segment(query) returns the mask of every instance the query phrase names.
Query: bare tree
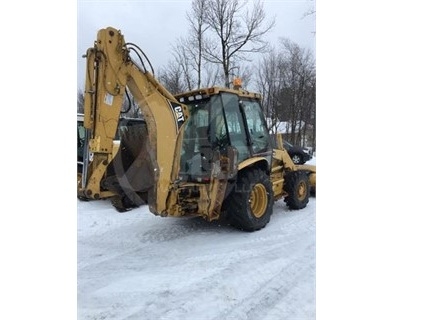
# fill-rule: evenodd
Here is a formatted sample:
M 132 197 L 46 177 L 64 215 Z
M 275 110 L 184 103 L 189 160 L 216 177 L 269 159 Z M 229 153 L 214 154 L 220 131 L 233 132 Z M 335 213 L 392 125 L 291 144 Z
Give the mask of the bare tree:
M 205 13 L 205 21 L 208 25 L 213 37 L 206 40 L 204 44 L 204 59 L 209 62 L 222 65 L 224 79 L 224 83 L 226 87 L 230 87 L 230 82 L 229 78 L 233 68 L 232 62 L 234 58 L 246 60 L 248 53 L 254 53 L 263 52 L 267 44 L 263 39 L 264 34 L 271 30 L 275 23 L 275 20 L 270 21 L 268 24 L 264 25 L 266 15 L 263 9 L 263 4 L 259 1 L 255 1 L 252 11 L 244 10 L 248 1 L 232 0 L 207 0 L 207 7 Z
M 169 89 L 175 92 L 182 90 L 192 90 L 204 86 L 212 86 L 222 82 L 226 87 L 230 87 L 232 76 L 241 76 L 244 85 L 250 82 L 253 74 L 251 70 L 242 63 L 247 60 L 247 54 L 251 53 L 262 52 L 267 45 L 262 36 L 272 28 L 274 21 L 264 26 L 265 14 L 259 1 L 255 3 L 251 11 L 246 10 L 247 1 L 237 0 L 193 0 L 190 12 L 187 12 L 187 19 L 189 23 L 189 34 L 177 40 L 176 45 L 172 48 L 173 58 L 162 71 L 160 78 L 161 82 Z
M 200 76 L 196 78 L 196 74 L 191 54 L 186 50 L 184 45 L 178 42 L 173 56 L 173 60 L 170 60 L 166 66 L 160 69 L 158 79 L 169 91 L 175 94 L 200 88 L 202 84 L 207 87 L 215 86 L 221 79 L 218 66 L 207 63 L 203 63 L 199 72 Z M 202 83 L 199 85 L 199 80 Z
M 183 71 L 182 66 L 174 61 L 170 61 L 166 67 L 162 68 L 159 72 L 159 80 L 167 90 L 174 94 L 180 93 L 186 91 L 187 91 L 188 87 L 186 83 L 183 78 Z
M 190 29 L 190 35 L 187 41 L 188 56 L 192 57 L 193 61 L 193 65 L 192 65 L 196 72 L 197 78 L 197 88 L 200 88 L 202 83 L 203 61 L 204 34 L 209 27 L 205 22 L 205 14 L 207 9 L 207 5 L 209 0 L 194 0 L 192 3 L 192 11 L 187 13 L 187 19 L 189 23 Z
M 310 111 L 311 103 L 309 98 L 310 94 L 310 88 L 315 87 L 315 69 L 314 58 L 309 50 L 305 50 L 295 43 L 287 39 L 281 39 L 281 48 L 284 59 L 281 61 L 280 68 L 283 81 L 283 87 L 281 99 L 283 102 L 283 120 L 289 120 L 290 126 L 290 140 L 295 144 L 304 144 L 304 133 L 311 120 L 310 116 L 312 112 Z
M 82 90 L 80 89 L 78 89 L 77 94 L 77 113 L 84 113 L 84 94 Z
M 275 47 L 264 56 L 259 64 L 257 82 L 258 87 L 263 96 L 262 104 L 269 127 L 272 132 L 277 132 L 278 130 L 280 116 L 279 112 L 281 103 L 280 99 L 281 81 L 280 69 L 279 67 L 281 56 L 276 52 Z
M 177 46 L 173 49 L 174 55 L 174 60 L 167 65 L 171 70 L 171 76 L 173 75 L 178 78 L 176 81 L 182 81 L 185 86 L 187 90 L 191 90 L 195 88 L 196 82 L 193 72 L 195 68 L 194 60 L 193 56 L 192 47 L 186 39 L 180 38 L 177 42 Z M 181 86 L 177 88 L 178 90 Z
M 302 19 L 304 19 L 310 17 L 312 17 L 314 20 L 315 21 L 316 12 L 314 0 L 308 0 L 314 4 L 303 14 Z M 315 29 L 314 31 L 311 32 L 315 35 L 316 33 Z
M 304 119 L 305 124 L 304 129 L 302 136 L 303 138 L 302 145 L 306 145 L 306 138 L 314 151 L 316 150 L 316 74 L 314 74 L 310 80 L 309 87 L 308 85 L 306 96 L 304 103 L 306 109 L 306 113 Z
M 223 77 L 221 75 L 220 69 L 217 65 L 209 64 L 211 63 L 207 63 L 203 65 L 203 73 L 204 71 L 203 78 L 203 85 L 206 87 L 210 87 L 214 86 L 221 81 Z
M 208 27 L 204 21 L 204 13 L 206 9 L 207 0 L 193 0 L 191 12 L 187 12 L 187 19 L 189 23 L 189 32 L 187 36 L 181 37 L 176 41 L 176 45 L 171 50 L 173 55 L 173 59 L 169 61 L 167 66 L 161 70 L 160 80 L 171 92 L 178 93 L 187 90 L 192 90 L 196 88 L 200 88 L 203 80 L 203 73 L 204 69 L 202 56 L 204 39 L 204 32 Z
M 287 39 L 281 39 L 280 43 L 281 47 L 276 53 L 274 50 L 263 58 L 259 66 L 259 76 L 258 85 L 264 96 L 263 102 L 263 106 L 267 116 L 270 120 L 273 131 L 276 131 L 279 121 L 285 121 L 288 125 L 288 138 L 292 143 L 302 145 L 310 145 L 315 149 L 315 111 L 316 105 L 315 101 L 316 79 L 314 58 L 309 50 L 302 49 L 295 43 Z

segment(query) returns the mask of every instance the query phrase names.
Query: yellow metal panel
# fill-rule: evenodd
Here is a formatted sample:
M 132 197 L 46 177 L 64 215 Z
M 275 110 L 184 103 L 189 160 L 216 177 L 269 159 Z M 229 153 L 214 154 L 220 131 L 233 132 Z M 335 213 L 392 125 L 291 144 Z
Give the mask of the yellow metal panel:
M 265 163 L 267 163 L 267 159 L 263 157 L 253 157 L 255 158 L 250 158 L 243 161 L 238 165 L 238 170 L 240 170 L 244 168 L 248 167 L 253 164 L 261 161 L 265 161 Z

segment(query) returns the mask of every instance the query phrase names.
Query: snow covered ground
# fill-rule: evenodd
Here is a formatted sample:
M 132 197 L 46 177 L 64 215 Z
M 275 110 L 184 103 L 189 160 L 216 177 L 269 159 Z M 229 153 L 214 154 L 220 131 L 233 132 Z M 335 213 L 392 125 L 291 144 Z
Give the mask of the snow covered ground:
M 312 197 L 306 209 L 290 211 L 282 200 L 275 203 L 271 220 L 265 228 L 256 232 L 243 232 L 219 223 L 209 223 L 199 218 L 171 218 L 154 216 L 145 206 L 123 213 L 118 213 L 111 205 L 110 201 L 78 202 L 78 270 L 78 296 L 77 303 L 79 320 L 126 319 L 150 320 L 155 319 L 255 319 L 260 320 L 295 319 L 310 320 L 316 318 L 316 296 L 315 292 L 316 274 L 316 198 Z

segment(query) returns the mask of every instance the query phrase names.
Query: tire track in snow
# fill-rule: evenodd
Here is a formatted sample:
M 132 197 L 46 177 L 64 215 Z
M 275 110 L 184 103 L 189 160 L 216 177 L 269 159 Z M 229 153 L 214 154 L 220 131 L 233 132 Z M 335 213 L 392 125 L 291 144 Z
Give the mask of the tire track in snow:
M 280 284 L 278 277 L 290 273 L 289 277 L 298 277 L 305 272 L 313 278 L 314 259 L 314 240 L 309 248 L 300 245 L 302 239 L 296 237 L 276 244 L 271 244 L 270 248 L 266 247 L 259 249 L 251 245 L 244 249 L 236 251 L 227 258 L 225 253 L 221 253 L 218 258 L 216 255 L 196 258 L 194 262 L 213 261 L 220 261 L 224 258 L 223 268 L 215 268 L 200 280 L 195 281 L 185 289 L 173 292 L 169 300 L 164 302 L 177 307 L 166 314 L 154 313 L 148 319 L 157 319 L 161 317 L 168 319 L 174 319 L 181 317 L 193 319 L 205 314 L 205 310 L 200 310 L 196 302 L 203 293 L 208 304 L 208 298 L 214 301 L 213 311 L 218 310 L 216 318 L 226 319 L 231 316 L 232 319 L 240 319 L 238 315 L 243 315 L 243 319 L 260 319 L 260 317 L 251 317 L 261 309 L 266 310 L 289 294 L 292 296 L 292 282 L 287 280 Z M 223 283 L 228 283 L 231 277 L 234 284 L 237 278 L 241 278 L 245 281 L 252 279 L 255 272 L 261 270 L 255 289 L 250 295 L 242 298 L 235 288 Z M 280 260 L 293 259 L 289 262 L 284 261 L 282 265 L 290 265 L 279 270 L 272 270 L 271 266 L 274 262 L 274 257 L 278 256 L 281 250 L 290 244 L 295 244 L 297 254 L 296 258 L 291 256 Z M 251 268 L 243 268 L 236 270 L 240 260 L 246 260 Z M 133 316 L 149 316 L 145 308 L 138 312 Z M 268 256 L 268 262 L 264 265 L 259 265 L 263 255 Z M 252 296 L 257 301 L 264 301 L 268 303 L 261 303 L 252 302 L 251 306 L 246 302 L 251 300 Z M 264 275 L 267 270 L 271 270 L 270 275 L 276 271 L 277 276 L 268 277 Z M 308 256 L 300 257 L 304 249 L 310 251 Z M 300 272 L 300 265 L 308 264 L 304 272 Z M 291 273 L 290 268 L 299 269 Z M 310 302 L 312 310 L 315 304 Z M 190 296 L 197 297 L 190 301 Z M 163 310 L 161 305 L 156 310 Z M 256 297 L 255 291 L 261 293 Z M 150 303 L 157 304 L 157 300 Z M 220 300 L 224 305 L 219 305 Z M 257 241 L 262 242 L 264 238 Z M 242 302 L 236 303 L 239 299 Z M 229 306 L 228 311 L 224 310 Z
M 295 301 L 300 305 L 302 282 L 310 281 L 307 277 L 314 277 L 314 240 L 315 227 L 314 214 L 300 211 L 277 212 L 267 227 L 255 233 L 244 233 L 225 226 L 221 227 L 209 224 L 202 220 L 172 220 L 147 226 L 146 222 L 125 226 L 117 230 L 113 229 L 93 237 L 86 237 L 80 245 L 91 247 L 87 254 L 95 253 L 99 248 L 105 256 L 104 260 L 100 257 L 81 256 L 91 261 L 80 265 L 80 278 L 81 308 L 86 319 L 208 319 L 212 317 L 219 319 L 276 319 L 282 312 L 294 314 L 286 305 L 285 301 Z M 122 289 L 122 279 L 142 281 L 151 279 L 152 274 L 159 281 L 146 288 L 129 290 L 114 290 L 116 285 Z M 311 306 L 299 311 L 298 315 L 307 315 L 314 312 L 314 302 L 310 301 L 306 304 Z M 200 308 L 200 301 L 205 301 L 204 306 L 211 306 L 210 310 Z M 140 268 L 137 263 L 140 260 L 149 264 Z M 238 282 L 244 283 L 246 288 L 237 287 Z M 254 281 L 253 285 L 246 284 L 249 281 Z
M 229 309 L 213 318 L 213 320 L 220 319 L 233 319 L 237 320 L 264 319 L 315 319 L 315 314 L 314 307 L 315 299 L 308 301 L 309 307 L 298 310 L 298 306 L 305 303 L 302 301 L 298 301 L 302 296 L 302 290 L 314 290 L 315 276 L 315 262 L 313 258 L 314 243 L 304 249 L 311 252 L 303 257 L 297 254 L 295 258 L 289 261 L 287 266 L 277 271 L 271 270 L 272 277 L 264 280 L 259 289 L 244 297 Z M 283 307 L 278 307 L 279 311 L 271 314 L 271 312 L 277 304 Z M 305 284 L 311 281 L 312 286 Z M 304 288 L 297 288 L 300 286 Z
M 193 277 L 192 269 L 199 268 L 209 268 L 202 274 L 198 274 L 195 278 L 187 280 L 187 285 L 183 288 L 178 288 L 171 285 L 168 290 L 165 284 L 160 284 L 160 289 L 155 288 L 151 289 L 152 293 L 151 297 L 145 297 L 145 294 L 133 293 L 134 297 L 131 296 L 129 292 L 118 293 L 109 298 L 105 298 L 105 304 L 111 302 L 112 306 L 120 301 L 131 309 L 135 309 L 134 301 L 145 299 L 145 305 L 130 319 L 139 319 L 139 316 L 145 316 L 145 319 L 157 319 L 169 315 L 169 318 L 183 317 L 187 315 L 200 314 L 205 311 L 199 309 L 196 303 L 203 295 L 213 300 L 215 304 L 215 309 L 220 309 L 219 312 L 223 311 L 226 306 L 237 300 L 237 288 L 228 285 L 224 285 L 228 279 L 233 277 L 233 284 L 236 277 L 247 275 L 247 270 L 236 271 L 236 265 L 241 265 L 240 260 L 251 261 L 252 267 L 260 261 L 263 253 L 268 256 L 268 265 L 271 265 L 274 261 L 274 256 L 277 256 L 282 248 L 286 246 L 287 242 L 281 242 L 266 248 L 262 251 L 253 246 L 244 249 L 240 249 L 228 255 L 223 251 L 215 254 L 209 254 L 193 258 L 189 258 L 179 263 L 184 264 L 184 269 L 190 270 L 189 276 Z M 171 274 L 175 272 L 176 266 L 169 268 L 165 268 L 163 274 Z M 174 311 L 164 314 L 167 305 L 176 306 Z M 268 269 L 268 266 L 260 266 L 262 270 Z M 221 301 L 223 302 L 223 306 L 216 306 Z M 292 239 L 289 243 L 294 243 L 296 239 Z M 267 281 L 264 277 L 260 282 Z M 195 299 L 190 300 L 190 296 L 195 297 Z

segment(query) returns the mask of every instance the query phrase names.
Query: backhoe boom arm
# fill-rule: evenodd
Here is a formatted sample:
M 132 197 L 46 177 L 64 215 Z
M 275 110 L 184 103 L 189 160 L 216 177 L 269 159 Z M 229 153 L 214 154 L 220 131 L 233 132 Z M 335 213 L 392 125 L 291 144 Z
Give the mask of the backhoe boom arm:
M 87 51 L 87 71 L 84 104 L 84 127 L 90 131 L 89 151 L 92 155 L 92 160 L 84 170 L 83 193 L 88 197 L 98 198 L 101 192 L 100 183 L 104 176 L 106 167 L 112 161 L 114 154 L 113 142 L 116 134 L 125 93 L 127 87 L 142 111 L 148 131 L 149 154 L 154 176 L 154 185 L 149 192 L 149 207 L 153 213 L 165 215 L 169 191 L 179 169 L 179 149 L 181 145 L 182 128 L 189 116 L 187 106 L 179 103 L 154 77 L 150 72 L 139 66 L 131 59 L 128 48 L 120 31 L 110 27 L 99 30 L 94 47 Z

